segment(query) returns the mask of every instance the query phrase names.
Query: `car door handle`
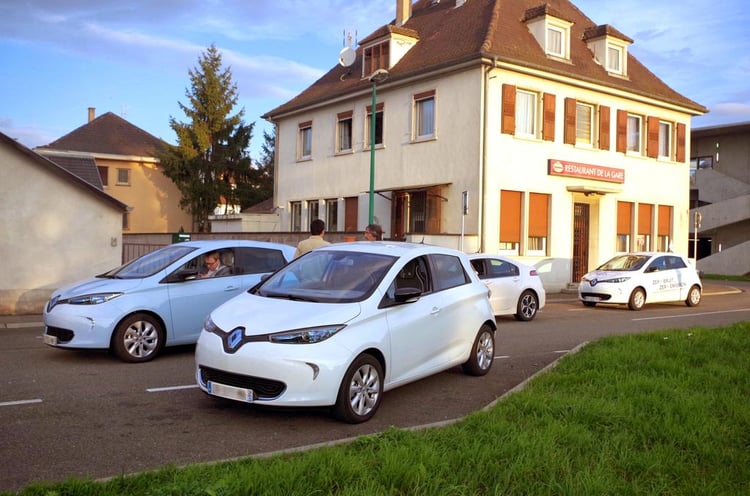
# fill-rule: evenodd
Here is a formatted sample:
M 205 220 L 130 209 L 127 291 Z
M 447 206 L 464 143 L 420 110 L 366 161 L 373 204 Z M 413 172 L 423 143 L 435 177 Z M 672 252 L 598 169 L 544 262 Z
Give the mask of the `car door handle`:
M 433 307 L 431 311 L 430 312 L 431 315 L 436 315 L 440 313 L 441 309 L 437 307 Z
M 226 286 L 224 290 L 225 292 L 229 292 L 234 291 L 238 289 L 238 286 Z

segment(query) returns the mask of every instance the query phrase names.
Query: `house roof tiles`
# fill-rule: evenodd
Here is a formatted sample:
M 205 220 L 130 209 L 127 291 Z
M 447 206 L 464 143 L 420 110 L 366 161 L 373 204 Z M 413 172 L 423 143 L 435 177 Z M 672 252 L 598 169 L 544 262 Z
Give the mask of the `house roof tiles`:
M 147 157 L 153 157 L 157 156 L 159 149 L 165 146 L 165 142 L 141 129 L 122 118 L 111 112 L 107 112 L 58 139 L 39 149 L 67 150 L 82 152 Z
M 584 38 L 587 29 L 602 29 L 567 0 L 469 0 L 459 7 L 452 1 L 417 0 L 412 7 L 412 15 L 402 27 L 415 33 L 419 40 L 389 71 L 389 82 L 396 83 L 400 80 L 465 63 L 485 64 L 493 61 L 535 69 L 560 76 L 573 78 L 658 100 L 687 109 L 697 114 L 705 113 L 707 109 L 672 89 L 629 53 L 627 67 L 628 77 L 613 77 L 596 61 Z M 356 49 L 357 59 L 351 67 L 335 66 L 318 80 L 289 101 L 262 116 L 270 120 L 339 98 L 360 94 L 371 88 L 368 79 L 362 77 L 362 44 Z M 570 61 L 564 61 L 547 56 L 523 21 L 528 12 L 540 8 L 545 12 L 551 12 L 572 23 L 571 34 Z M 389 26 L 394 25 L 395 20 L 388 25 L 378 28 L 363 41 L 371 41 L 391 32 Z M 608 32 L 621 39 L 629 39 L 608 25 Z

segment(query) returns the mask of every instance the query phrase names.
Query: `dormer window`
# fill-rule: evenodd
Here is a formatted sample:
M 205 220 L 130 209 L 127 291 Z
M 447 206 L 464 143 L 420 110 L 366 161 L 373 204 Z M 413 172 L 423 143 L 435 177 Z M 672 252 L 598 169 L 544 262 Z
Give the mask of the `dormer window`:
M 625 73 L 623 69 L 625 65 L 623 60 L 624 48 L 612 44 L 608 44 L 607 48 L 606 67 L 608 72 L 616 74 L 621 74 Z
M 386 41 L 364 48 L 363 67 L 363 77 L 367 77 L 379 69 L 387 69 L 390 67 L 389 62 L 389 43 Z
M 548 56 L 568 60 L 570 57 L 570 32 L 572 23 L 563 19 L 560 15 L 555 13 L 547 4 L 527 10 L 524 17 L 524 21 L 532 34 Z
M 584 36 L 584 40 L 592 52 L 597 63 L 603 66 L 609 74 L 617 76 L 627 76 L 627 47 L 633 41 L 609 25 L 602 25 L 591 28 L 585 30 Z

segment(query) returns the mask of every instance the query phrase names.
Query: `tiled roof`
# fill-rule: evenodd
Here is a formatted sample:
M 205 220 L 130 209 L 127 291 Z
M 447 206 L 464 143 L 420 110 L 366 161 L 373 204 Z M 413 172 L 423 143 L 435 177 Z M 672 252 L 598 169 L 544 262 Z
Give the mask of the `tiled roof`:
M 99 189 L 104 190 L 94 157 L 93 156 L 56 153 L 39 149 L 38 152 L 59 166 L 74 174 Z
M 455 7 L 455 0 L 444 0 L 435 4 L 433 0 L 419 0 L 412 5 L 412 15 L 402 27 L 416 33 L 419 40 L 390 71 L 389 82 L 395 82 L 439 69 L 466 63 L 496 60 L 500 63 L 508 63 L 590 82 L 656 99 L 686 108 L 696 113 L 706 113 L 707 109 L 670 88 L 629 53 L 626 78 L 610 76 L 602 66 L 596 62 L 584 39 L 585 31 L 599 27 L 568 0 L 467 0 L 463 6 Z M 317 81 L 288 102 L 270 111 L 262 117 L 273 120 L 283 115 L 332 99 L 364 91 L 371 87 L 369 81 L 361 76 L 362 48 L 360 44 L 355 63 L 349 67 L 335 66 Z M 563 61 L 548 57 L 529 31 L 523 20 L 529 13 L 552 12 L 571 23 L 571 61 Z M 394 30 L 383 25 L 363 40 L 373 40 Z M 629 39 L 608 25 L 607 31 L 621 39 Z
M 157 157 L 157 150 L 166 145 L 164 142 L 113 113 L 107 112 L 47 145 L 39 148 L 44 149 L 49 149 L 95 153 L 147 157 Z

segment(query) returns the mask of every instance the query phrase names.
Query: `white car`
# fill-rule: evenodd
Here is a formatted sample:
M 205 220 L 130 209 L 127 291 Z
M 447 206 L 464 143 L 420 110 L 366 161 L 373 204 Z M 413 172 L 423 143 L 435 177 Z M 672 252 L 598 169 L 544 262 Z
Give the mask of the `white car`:
M 702 284 L 698 273 L 685 257 L 672 253 L 649 252 L 623 254 L 616 256 L 595 270 L 584 275 L 579 284 L 579 299 L 586 306 L 592 307 L 599 303 L 618 304 L 627 304 L 631 310 L 639 310 L 647 303 L 684 301 L 688 306 L 696 306 L 701 302 Z
M 535 268 L 525 264 L 502 256 L 478 253 L 469 256 L 472 264 L 479 277 L 487 286 L 490 290 L 490 302 L 495 315 L 513 315 L 518 321 L 529 321 L 535 318 L 537 312 L 545 306 L 546 300 L 546 293 L 542 282 Z
M 101 275 L 63 287 L 54 291 L 44 310 L 44 343 L 54 347 L 72 349 L 109 349 L 126 362 L 143 362 L 155 358 L 164 347 L 195 343 L 208 313 L 217 306 L 256 284 L 262 276 L 281 267 L 293 258 L 295 248 L 289 245 L 243 240 L 207 240 L 172 244 L 142 256 Z M 218 254 L 223 266 L 217 273 L 225 275 L 201 279 L 201 270 L 212 254 Z
M 218 307 L 209 315 L 196 347 L 196 377 L 199 387 L 208 394 L 242 402 L 280 406 L 334 406 L 333 413 L 344 422 L 357 423 L 370 419 L 378 409 L 385 391 L 459 365 L 470 375 L 486 375 L 493 364 L 496 325 L 485 287 L 474 272 L 466 255 L 456 250 L 426 245 L 375 241 L 335 244 L 317 249 L 297 259 L 254 288 Z

